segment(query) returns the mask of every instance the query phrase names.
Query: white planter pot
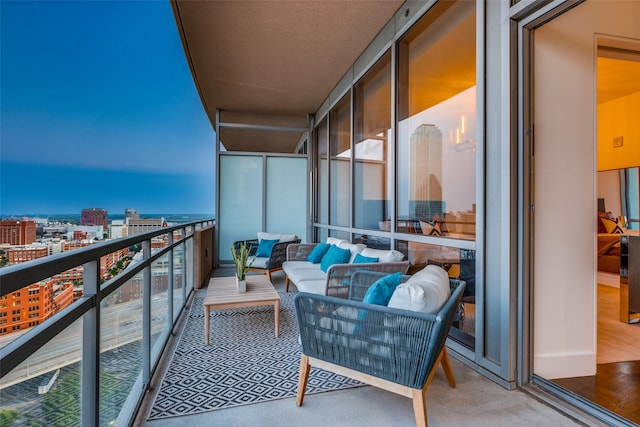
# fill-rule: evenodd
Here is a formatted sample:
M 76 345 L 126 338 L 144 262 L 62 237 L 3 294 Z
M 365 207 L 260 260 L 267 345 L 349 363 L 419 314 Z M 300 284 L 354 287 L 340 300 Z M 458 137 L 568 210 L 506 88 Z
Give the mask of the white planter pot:
M 246 292 L 246 279 L 244 280 L 239 280 L 237 276 L 236 278 L 236 283 L 238 292 L 242 292 L 240 293 Z

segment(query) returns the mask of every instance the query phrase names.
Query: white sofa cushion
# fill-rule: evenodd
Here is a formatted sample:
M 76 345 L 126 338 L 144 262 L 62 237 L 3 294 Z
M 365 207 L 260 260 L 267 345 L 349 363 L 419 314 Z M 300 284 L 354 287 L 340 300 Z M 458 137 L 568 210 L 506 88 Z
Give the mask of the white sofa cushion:
M 404 254 L 396 250 L 388 250 L 374 249 L 365 247 L 360 253 L 363 256 L 374 258 L 378 258 L 380 262 L 396 262 L 404 260 Z
M 314 264 L 307 263 L 315 268 L 293 268 L 295 269 L 288 268 L 285 271 L 290 281 L 291 281 L 297 285 L 300 282 L 308 280 L 320 280 L 324 283 L 326 279 L 326 275 L 320 268 L 320 264 Z
M 362 244 L 357 244 L 351 243 L 345 240 L 341 242 L 338 246 L 342 249 L 348 249 L 351 253 L 349 261 L 349 263 L 353 263 L 354 259 L 357 254 L 362 252 L 362 250 L 366 248 L 366 245 Z
M 278 234 L 262 232 L 258 232 L 257 235 L 259 242 L 263 240 L 263 239 L 268 240 L 279 240 L 279 243 L 292 241 L 297 240 L 297 235 L 293 234 Z
M 336 244 L 334 245 L 338 246 L 343 242 L 347 242 L 346 240 L 333 237 L 327 237 L 326 242 L 327 243 L 331 245 L 332 244 Z
M 305 270 L 303 269 L 308 269 L 315 270 L 319 269 L 319 264 L 314 264 L 307 261 L 283 261 L 283 268 L 286 272 L 295 270 L 300 269 Z
M 326 293 L 326 282 L 324 277 L 321 279 L 311 280 L 307 279 L 297 282 L 294 281 L 294 283 L 299 292 L 305 292 L 323 295 Z
M 397 286 L 388 304 L 389 307 L 428 313 L 436 313 L 448 299 L 450 295 L 449 277 L 446 271 L 440 267 L 435 265 L 427 265 L 424 269 L 415 274 L 406 282 Z

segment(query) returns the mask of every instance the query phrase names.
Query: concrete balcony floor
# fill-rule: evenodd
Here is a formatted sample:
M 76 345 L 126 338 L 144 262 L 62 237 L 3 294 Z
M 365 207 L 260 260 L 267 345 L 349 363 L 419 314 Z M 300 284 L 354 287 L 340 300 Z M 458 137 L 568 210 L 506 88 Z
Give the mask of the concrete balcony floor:
M 368 386 L 316 394 L 306 395 L 303 406 L 297 408 L 294 397 L 218 410 L 201 414 L 147 421 L 147 416 L 164 373 L 167 368 L 184 325 L 183 319 L 176 329 L 176 336 L 168 345 L 158 370 L 151 383 L 151 391 L 147 394 L 134 425 L 151 427 L 182 426 L 196 427 L 203 426 L 304 426 L 308 427 L 333 426 L 365 427 L 376 426 L 415 426 L 411 399 Z M 462 425 L 487 426 L 575 426 L 579 424 L 521 390 L 508 391 L 452 357 L 452 364 L 457 385 L 455 389 L 449 388 L 440 367 L 427 392 L 428 421 L 431 426 L 458 426 Z M 278 272 L 271 277 L 277 290 L 284 290 L 284 273 Z M 217 269 L 213 276 L 225 276 L 234 274 L 232 269 Z

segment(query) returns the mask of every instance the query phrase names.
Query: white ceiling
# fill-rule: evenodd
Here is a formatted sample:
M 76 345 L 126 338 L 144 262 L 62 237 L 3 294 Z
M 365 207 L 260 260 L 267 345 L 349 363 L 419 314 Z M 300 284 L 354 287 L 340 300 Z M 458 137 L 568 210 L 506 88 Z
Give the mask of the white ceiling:
M 308 114 L 316 111 L 348 69 L 402 4 L 402 0 L 367 0 L 347 1 L 343 0 L 239 1 L 204 1 L 172 0 L 174 14 L 193 76 L 207 113 L 214 126 L 216 108 L 232 113 L 222 118 L 221 122 L 237 119 L 262 124 L 306 127 Z M 228 129 L 225 135 L 221 132 L 226 149 L 232 150 L 292 152 L 302 136 L 299 132 L 255 133 L 238 132 Z

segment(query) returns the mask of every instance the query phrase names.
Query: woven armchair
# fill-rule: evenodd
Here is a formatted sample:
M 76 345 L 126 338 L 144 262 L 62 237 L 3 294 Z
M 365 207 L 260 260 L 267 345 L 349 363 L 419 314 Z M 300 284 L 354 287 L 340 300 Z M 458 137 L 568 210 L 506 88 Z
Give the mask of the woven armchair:
M 297 244 L 301 242 L 301 238 L 296 240 L 276 243 L 272 248 L 271 254 L 269 258 L 264 260 L 264 266 L 253 265 L 247 271 L 260 272 L 266 274 L 271 282 L 271 273 L 282 269 L 282 264 L 286 259 L 287 247 L 292 244 Z M 251 248 L 249 260 L 252 260 L 255 256 L 259 243 L 259 239 L 251 239 L 253 240 L 238 241 L 234 242 L 234 248 L 236 248 L 244 242 L 246 242 L 247 246 Z
M 369 263 L 347 264 L 336 264 L 332 265 L 327 269 L 325 283 L 325 295 L 343 298 L 348 298 L 351 279 L 353 274 L 357 271 L 369 271 L 387 274 L 398 272 L 406 273 L 410 265 L 408 261 L 400 261 L 396 262 L 381 262 Z M 286 261 L 304 261 L 318 243 L 305 243 L 303 244 L 292 244 L 287 247 Z M 286 290 L 288 293 L 290 282 L 288 275 L 286 278 Z
M 435 315 L 361 303 L 362 297 L 370 285 L 385 274 L 358 271 L 352 275 L 350 300 L 301 292 L 295 298 L 295 306 L 302 346 L 302 351 L 296 404 L 302 405 L 311 366 L 327 370 L 412 398 L 415 418 L 417 426 L 427 426 L 425 391 L 434 375 L 437 366 L 441 363 L 450 386 L 455 388 L 455 381 L 446 349 L 445 343 L 465 287 L 465 281 L 450 278 L 451 296 Z M 402 281 L 406 281 L 410 276 L 403 276 Z

